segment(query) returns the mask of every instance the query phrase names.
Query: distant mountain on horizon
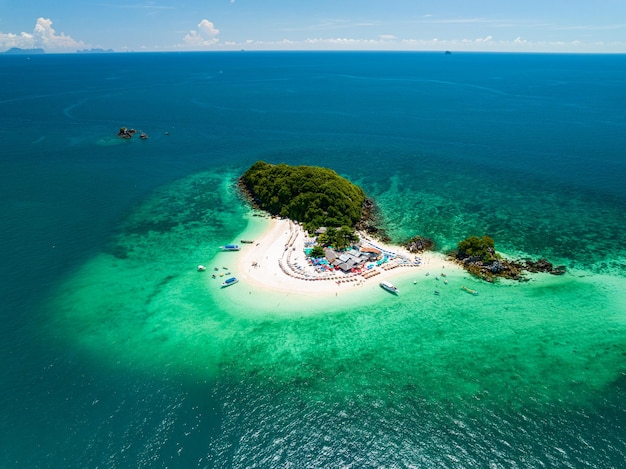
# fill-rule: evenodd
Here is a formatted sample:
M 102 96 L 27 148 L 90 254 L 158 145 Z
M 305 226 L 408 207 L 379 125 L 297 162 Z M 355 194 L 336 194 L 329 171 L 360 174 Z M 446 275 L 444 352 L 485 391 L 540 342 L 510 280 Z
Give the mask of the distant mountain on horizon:
M 16 47 L 13 47 L 3 53 L 5 54 L 13 54 L 15 55 L 20 54 L 45 54 L 45 50 L 41 48 L 24 49 Z

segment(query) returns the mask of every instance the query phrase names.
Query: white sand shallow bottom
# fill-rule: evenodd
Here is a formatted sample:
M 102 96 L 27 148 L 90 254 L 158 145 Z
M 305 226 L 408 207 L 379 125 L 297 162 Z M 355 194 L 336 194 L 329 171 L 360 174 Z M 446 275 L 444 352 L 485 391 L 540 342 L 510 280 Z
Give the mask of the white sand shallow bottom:
M 235 272 L 241 283 L 246 284 L 252 288 L 268 292 L 285 293 L 291 296 L 312 296 L 318 298 L 322 295 L 335 296 L 356 292 L 368 287 L 377 286 L 384 280 L 389 281 L 398 276 L 432 271 L 434 275 L 444 272 L 455 276 L 464 274 L 462 269 L 439 254 L 433 253 L 423 253 L 418 255 L 420 265 L 415 265 L 416 255 L 410 253 L 401 247 L 386 245 L 377 241 L 371 240 L 378 248 L 398 254 L 396 258 L 381 266 L 371 269 L 379 273 L 366 278 L 361 274 L 327 273 L 318 273 L 313 266 L 308 265 L 304 252 L 306 233 L 301 226 L 286 219 L 267 219 L 267 229 L 250 244 L 241 244 L 241 251 L 234 253 L 236 265 Z M 413 265 L 402 265 L 399 259 L 410 260 Z

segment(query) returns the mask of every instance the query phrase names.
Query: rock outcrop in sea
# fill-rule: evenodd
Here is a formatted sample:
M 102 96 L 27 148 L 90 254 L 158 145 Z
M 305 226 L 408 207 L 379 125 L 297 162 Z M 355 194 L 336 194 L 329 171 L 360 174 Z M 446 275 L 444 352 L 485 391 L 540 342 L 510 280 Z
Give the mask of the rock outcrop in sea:
M 360 220 L 356 224 L 356 229 L 366 233 L 383 242 L 389 242 L 390 239 L 385 230 L 379 226 L 380 217 L 378 208 L 372 199 L 367 198 L 362 205 L 362 211 Z
M 422 236 L 416 236 L 408 240 L 404 245 L 405 249 L 412 253 L 420 253 L 425 251 L 429 251 L 434 249 L 435 244 L 433 240 Z
M 458 243 L 458 249 L 450 254 L 450 259 L 472 274 L 484 280 L 492 282 L 499 278 L 503 278 L 521 281 L 527 281 L 526 273 L 534 273 L 543 272 L 561 276 L 566 270 L 565 266 L 555 266 L 543 257 L 537 260 L 526 258 L 517 260 L 505 259 L 495 251 L 493 239 L 487 236 L 480 238 L 473 236 Z

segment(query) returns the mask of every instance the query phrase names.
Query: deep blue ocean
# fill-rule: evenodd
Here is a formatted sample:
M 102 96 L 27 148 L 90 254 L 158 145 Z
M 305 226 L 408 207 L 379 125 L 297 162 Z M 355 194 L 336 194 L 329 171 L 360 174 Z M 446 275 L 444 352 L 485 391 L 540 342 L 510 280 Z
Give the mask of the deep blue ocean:
M 625 467 L 626 441 L 626 55 L 591 55 L 444 53 L 246 52 L 227 53 L 100 54 L 0 56 L 0 384 L 0 467 L 40 468 L 229 467 L 443 467 L 448 468 Z M 193 271 L 200 260 L 210 265 L 219 246 L 237 239 L 249 226 L 248 209 L 233 187 L 237 177 L 257 160 L 329 167 L 361 186 L 377 202 L 390 237 L 397 243 L 419 233 L 432 238 L 443 253 L 468 235 L 491 235 L 499 251 L 512 256 L 545 257 L 568 268 L 564 277 L 539 275 L 524 283 L 484 284 L 466 277 L 482 293 L 477 299 L 452 288 L 434 300 L 430 280 L 420 278 L 411 294 L 394 301 L 354 301 L 318 308 L 309 300 L 299 308 L 270 297 L 252 308 L 227 301 Z M 148 140 L 116 138 L 122 125 L 146 132 Z

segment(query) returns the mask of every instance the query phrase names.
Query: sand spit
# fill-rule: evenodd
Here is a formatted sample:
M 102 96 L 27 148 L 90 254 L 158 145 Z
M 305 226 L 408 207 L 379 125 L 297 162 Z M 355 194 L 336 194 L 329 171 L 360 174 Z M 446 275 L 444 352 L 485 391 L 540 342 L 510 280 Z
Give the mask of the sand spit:
M 276 218 L 269 220 L 267 229 L 252 243 L 242 245 L 241 251 L 232 254 L 236 257 L 236 271 L 240 281 L 263 290 L 305 295 L 335 295 L 339 292 L 379 283 L 384 280 L 388 281 L 396 276 L 426 269 L 435 270 L 440 269 L 450 273 L 462 270 L 458 266 L 436 253 L 411 254 L 402 247 L 388 245 L 372 239 L 360 233 L 362 243 L 372 245 L 386 253 L 390 253 L 389 260 L 385 263 L 367 270 L 362 273 L 320 272 L 308 263 L 304 250 L 307 234 L 300 225 L 289 220 Z

